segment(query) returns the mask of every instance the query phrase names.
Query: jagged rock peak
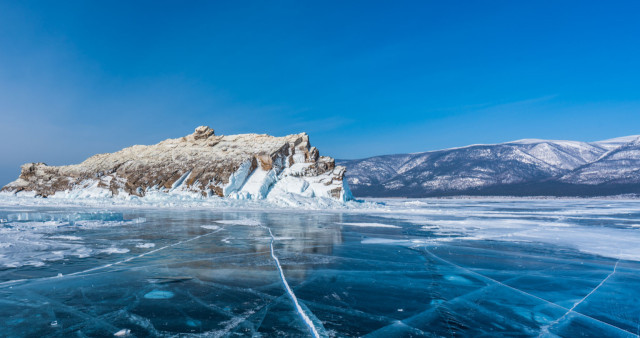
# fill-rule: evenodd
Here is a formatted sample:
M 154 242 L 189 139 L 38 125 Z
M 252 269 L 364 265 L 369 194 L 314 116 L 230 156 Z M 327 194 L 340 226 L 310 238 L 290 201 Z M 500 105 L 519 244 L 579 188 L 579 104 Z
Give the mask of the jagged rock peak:
M 208 126 L 201 126 L 197 127 L 192 135 L 193 135 L 194 139 L 205 139 L 211 136 L 215 135 L 214 130 Z
M 29 193 L 44 197 L 56 195 L 109 197 L 119 195 L 143 197 L 149 193 L 175 193 L 227 197 L 243 199 L 265 199 L 274 192 L 280 196 L 290 194 L 308 197 L 324 197 L 342 200 L 350 200 L 351 194 L 344 178 L 345 167 L 336 166 L 333 158 L 320 155 L 318 150 L 310 145 L 308 135 L 304 133 L 279 137 L 255 134 L 246 134 L 217 136 L 212 128 L 205 126 L 195 128 L 194 133 L 177 139 L 168 139 L 154 145 L 137 145 L 112 153 L 94 155 L 80 164 L 64 166 L 48 166 L 43 163 L 30 163 L 22 166 L 22 171 L 18 179 L 4 187 L 2 191 L 23 194 Z

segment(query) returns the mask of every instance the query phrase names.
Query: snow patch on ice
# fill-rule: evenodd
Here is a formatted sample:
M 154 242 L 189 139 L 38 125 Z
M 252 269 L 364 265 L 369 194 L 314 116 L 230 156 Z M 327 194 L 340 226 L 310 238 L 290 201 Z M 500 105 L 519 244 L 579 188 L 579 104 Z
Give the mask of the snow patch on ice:
M 124 337 L 130 335 L 131 331 L 130 329 L 122 329 L 115 333 L 114 332 L 114 336 L 119 337 Z
M 391 239 L 383 238 L 366 238 L 368 239 L 364 239 L 360 242 L 363 244 L 408 244 L 411 242 L 408 240 Z
M 401 228 L 401 227 L 394 225 L 385 224 L 379 223 L 337 223 L 339 224 L 348 226 L 363 227 L 368 227 L 387 228 Z
M 407 206 L 428 206 L 428 204 L 422 201 L 415 200 L 417 201 L 412 201 L 404 202 L 404 205 Z
M 215 230 L 220 229 L 220 226 L 214 225 L 201 225 L 201 229 L 202 228 L 210 230 Z
M 215 221 L 216 223 L 234 225 L 256 226 L 260 226 L 262 224 L 258 221 L 253 219 L 239 219 L 235 220 L 219 220 Z
M 75 241 L 82 240 L 82 238 L 77 236 L 61 235 L 57 235 L 59 236 L 51 236 L 47 238 L 51 239 L 55 239 L 70 240 Z
M 448 275 L 444 277 L 447 281 L 457 284 L 467 285 L 471 285 L 474 283 L 473 282 L 466 278 L 458 275 Z
M 100 253 L 111 254 L 122 254 L 127 253 L 131 250 L 124 248 L 123 248 L 112 247 L 101 250 L 100 249 Z
M 144 295 L 144 298 L 149 299 L 159 300 L 162 299 L 170 299 L 174 297 L 174 293 L 170 291 L 156 290 L 152 290 L 154 291 L 149 292 Z

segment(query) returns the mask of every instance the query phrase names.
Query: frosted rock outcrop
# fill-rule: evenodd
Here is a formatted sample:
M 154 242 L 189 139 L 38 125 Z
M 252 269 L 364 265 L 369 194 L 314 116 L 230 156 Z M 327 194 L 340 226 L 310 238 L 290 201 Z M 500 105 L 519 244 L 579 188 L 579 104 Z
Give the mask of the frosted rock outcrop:
M 217 136 L 211 128 L 201 125 L 193 134 L 177 139 L 169 139 L 150 146 L 137 145 L 112 153 L 94 155 L 80 164 L 64 166 L 48 166 L 43 163 L 30 163 L 22 166 L 22 171 L 18 179 L 4 187 L 2 191 L 46 197 L 54 195 L 64 195 L 88 197 L 136 196 L 143 197 L 150 193 L 185 194 L 206 197 L 216 196 L 243 199 L 267 199 L 275 195 L 281 196 L 286 195 L 335 199 L 345 201 L 352 198 L 344 176 L 346 169 L 341 166 L 336 166 L 333 158 L 321 156 L 315 147 L 311 147 L 307 133 L 277 137 L 267 135 L 247 134 Z

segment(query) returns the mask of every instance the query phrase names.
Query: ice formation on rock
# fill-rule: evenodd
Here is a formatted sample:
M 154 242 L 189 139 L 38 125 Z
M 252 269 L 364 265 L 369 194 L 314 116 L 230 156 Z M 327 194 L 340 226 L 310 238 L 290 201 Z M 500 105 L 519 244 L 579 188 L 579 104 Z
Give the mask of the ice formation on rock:
M 247 134 L 217 136 L 210 127 L 200 126 L 193 134 L 177 139 L 168 139 L 155 145 L 137 145 L 112 153 L 94 155 L 80 164 L 64 166 L 48 166 L 43 163 L 30 163 L 22 166 L 22 171 L 18 179 L 4 187 L 2 191 L 19 195 L 50 196 L 74 198 L 99 197 L 118 197 L 131 198 L 162 194 L 205 198 L 215 196 L 237 199 L 293 199 L 302 197 L 323 198 L 346 201 L 352 197 L 344 176 L 346 169 L 342 166 L 336 166 L 333 158 L 320 156 L 317 148 L 311 147 L 306 133 L 277 137 L 267 135 Z

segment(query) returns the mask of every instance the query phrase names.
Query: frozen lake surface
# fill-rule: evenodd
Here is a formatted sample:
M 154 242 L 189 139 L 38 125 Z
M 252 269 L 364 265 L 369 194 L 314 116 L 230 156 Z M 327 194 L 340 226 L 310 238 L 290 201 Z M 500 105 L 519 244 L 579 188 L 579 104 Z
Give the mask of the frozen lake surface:
M 433 336 L 547 336 L 637 337 L 640 327 L 640 201 L 609 200 L 380 200 L 381 206 L 324 211 L 275 209 L 255 210 L 131 208 L 32 206 L 0 206 L 0 327 L 2 336 L 268 336 L 359 336 L 376 337 Z

